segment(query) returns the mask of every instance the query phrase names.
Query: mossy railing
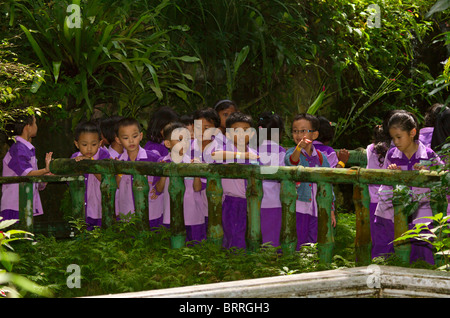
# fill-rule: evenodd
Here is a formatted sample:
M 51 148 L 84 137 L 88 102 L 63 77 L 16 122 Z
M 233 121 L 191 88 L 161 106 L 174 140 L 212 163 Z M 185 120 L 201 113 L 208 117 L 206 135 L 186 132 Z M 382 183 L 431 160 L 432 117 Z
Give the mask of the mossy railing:
M 330 263 L 333 255 L 334 237 L 331 221 L 332 184 L 353 184 L 356 215 L 356 224 L 355 253 L 358 264 L 370 264 L 371 256 L 370 215 L 369 210 L 370 201 L 368 184 L 404 185 L 408 186 L 430 188 L 441 185 L 441 176 L 436 173 L 425 171 L 397 171 L 377 169 L 365 169 L 365 150 L 352 150 L 350 154 L 349 164 L 358 166 L 343 169 L 295 167 L 279 167 L 275 173 L 267 174 L 261 172 L 261 166 L 234 164 L 189 164 L 138 162 L 107 160 L 96 161 L 86 160 L 76 162 L 72 159 L 57 159 L 52 161 L 50 169 L 56 176 L 32 177 L 10 177 L 0 178 L 0 183 L 20 183 L 20 227 L 29 230 L 32 226 L 32 182 L 69 182 L 74 214 L 84 219 L 84 197 L 85 191 L 84 174 L 89 173 L 101 174 L 102 212 L 102 227 L 110 227 L 115 220 L 115 192 L 117 187 L 115 179 L 116 174 L 133 174 L 133 192 L 135 204 L 135 213 L 140 221 L 138 225 L 143 230 L 148 229 L 149 220 L 148 199 L 149 186 L 147 176 L 166 176 L 171 178 L 169 187 L 171 210 L 170 228 L 172 248 L 184 247 L 186 235 L 183 212 L 184 177 L 201 177 L 207 179 L 208 216 L 209 215 L 207 239 L 221 246 L 223 236 L 222 221 L 222 178 L 248 179 L 247 192 L 248 215 L 247 220 L 247 248 L 252 251 L 258 249 L 261 243 L 260 216 L 260 208 L 263 190 L 262 180 L 277 180 L 281 181 L 282 223 L 280 238 L 282 250 L 288 253 L 295 250 L 297 240 L 295 207 L 297 198 L 295 182 L 313 182 L 318 184 L 317 200 L 318 208 L 318 248 L 320 260 L 325 263 Z M 395 214 L 395 236 L 397 237 L 408 230 L 407 218 L 401 205 L 394 204 Z M 395 242 L 395 250 L 406 262 L 409 260 L 410 244 Z M 433 212 L 437 212 L 448 204 L 445 196 L 436 204 L 432 204 Z

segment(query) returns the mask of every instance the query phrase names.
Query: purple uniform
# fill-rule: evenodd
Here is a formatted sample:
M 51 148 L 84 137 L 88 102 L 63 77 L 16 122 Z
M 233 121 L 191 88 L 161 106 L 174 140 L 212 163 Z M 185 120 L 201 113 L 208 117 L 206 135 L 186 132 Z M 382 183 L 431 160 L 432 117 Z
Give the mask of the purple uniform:
M 119 198 L 118 203 L 118 209 L 117 214 L 121 213 L 123 214 L 134 213 L 135 211 L 134 199 L 132 185 L 133 187 L 133 179 L 132 175 L 127 175 L 123 174 L 121 178 L 119 189 L 117 193 Z M 162 195 L 156 195 L 155 190 L 152 186 L 154 176 L 148 176 L 149 186 L 149 222 L 151 227 L 156 227 L 162 224 L 163 203 L 163 199 Z M 140 161 L 157 162 L 159 158 L 158 155 L 139 146 L 138 154 L 135 161 Z M 126 150 L 122 154 L 119 158 L 119 160 L 126 161 L 131 161 Z
M 222 179 L 223 196 L 222 207 L 222 222 L 224 234 L 223 247 L 228 248 L 234 247 L 241 248 L 245 248 L 246 246 L 245 238 L 246 234 L 247 218 L 247 204 L 246 193 L 247 181 L 244 179 Z M 238 150 L 230 140 L 226 140 L 224 147 L 224 151 L 230 151 L 235 152 Z M 258 160 L 236 159 L 231 162 L 247 164 L 259 164 Z M 257 156 L 257 151 L 247 147 L 247 151 Z M 231 160 L 217 160 L 217 163 L 227 163 Z
M 327 156 L 327 159 L 330 165 L 330 167 L 335 168 L 338 164 L 339 160 L 336 152 L 332 147 L 325 145 L 321 142 L 316 140 L 313 141 L 313 146 Z
M 434 128 L 435 127 L 425 127 L 421 129 L 419 133 L 419 141 L 423 143 L 426 147 L 431 148 L 431 142 L 433 134 Z
M 3 160 L 3 171 L 2 176 L 25 176 L 33 170 L 38 170 L 37 160 L 35 154 L 35 147 L 29 142 L 18 136 L 15 136 L 16 141 L 10 148 Z M 1 211 L 2 220 L 11 219 L 19 219 L 19 184 L 2 184 Z M 39 190 L 43 190 L 45 188 L 45 184 L 35 183 L 33 186 L 33 215 L 35 216 L 44 214 L 39 194 Z
M 279 181 L 273 180 L 262 180 L 263 188 L 263 197 L 261 203 L 261 225 L 262 243 L 266 243 L 270 242 L 274 246 L 280 246 L 280 236 L 282 216 L 282 210 L 280 196 L 280 189 L 281 185 Z M 280 166 L 284 166 L 286 150 L 271 140 L 264 140 L 258 149 L 261 165 Z
M 375 221 L 374 226 L 378 228 L 377 231 L 383 240 L 378 245 L 378 249 L 373 251 L 375 257 L 384 254 L 394 252 L 392 242 L 394 238 L 394 209 L 392 203 L 392 186 L 381 185 L 379 191 L 379 201 L 375 213 Z M 396 147 L 390 149 L 386 156 L 383 168 L 387 168 L 391 164 L 395 164 L 403 170 L 414 170 L 414 165 L 419 164 L 423 161 L 437 159 L 439 165 L 442 163 L 436 155 L 433 150 L 424 146 L 420 141 L 417 141 L 418 149 L 414 155 L 409 159 Z M 409 223 L 411 228 L 414 224 L 427 222 L 427 219 L 419 219 L 421 218 L 433 215 L 429 199 L 425 197 L 419 200 L 419 208 L 412 216 L 412 222 Z M 422 258 L 428 262 L 434 264 L 433 249 L 429 246 L 422 246 L 413 242 L 411 250 L 411 262 L 416 260 Z M 417 195 L 424 194 L 430 192 L 430 188 L 425 188 L 411 187 L 412 192 Z
M 94 226 L 101 226 L 102 214 L 101 192 L 100 187 L 101 182 L 96 178 L 94 174 L 86 174 L 85 177 L 85 216 L 89 231 Z M 103 148 L 99 148 L 97 152 L 92 159 L 95 160 L 110 159 L 109 152 Z M 71 159 L 83 155 L 79 152 L 75 152 L 71 157 Z
M 195 192 L 193 187 L 194 179 L 193 177 L 185 177 L 184 180 L 185 190 L 183 200 L 184 222 L 186 229 L 186 241 L 200 241 L 206 239 L 205 224 L 205 214 L 201 207 L 198 206 L 199 200 L 200 192 Z M 170 178 L 167 176 L 164 187 L 164 213 L 163 222 L 166 226 L 170 224 L 170 199 L 169 190 Z M 163 162 L 172 162 L 171 153 L 159 160 Z M 189 155 L 185 154 L 182 158 L 182 163 L 190 163 L 191 161 Z M 155 186 L 157 181 L 155 178 L 154 182 Z

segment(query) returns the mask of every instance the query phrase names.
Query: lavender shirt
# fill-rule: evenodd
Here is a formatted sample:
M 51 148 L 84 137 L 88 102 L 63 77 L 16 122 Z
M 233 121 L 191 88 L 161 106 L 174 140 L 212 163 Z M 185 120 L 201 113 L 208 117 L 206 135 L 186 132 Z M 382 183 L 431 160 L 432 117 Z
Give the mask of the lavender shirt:
M 264 140 L 258 148 L 258 152 L 260 156 L 260 161 L 261 165 L 279 166 L 283 166 L 286 164 L 284 162 L 285 158 L 286 150 L 275 142 L 271 140 Z M 261 209 L 266 208 L 281 208 L 280 191 L 281 185 L 279 181 L 271 180 L 263 180 L 263 197 L 261 203 Z
M 423 143 L 426 147 L 431 148 L 431 142 L 433 134 L 434 128 L 435 127 L 425 127 L 421 129 L 419 133 L 419 141 Z
M 332 147 L 325 145 L 321 142 L 314 139 L 313 144 L 316 149 L 320 151 L 327 156 L 327 159 L 330 165 L 330 167 L 335 168 L 338 164 L 339 160 L 336 152 Z
M 201 209 L 204 207 L 198 205 L 199 200 L 194 198 L 197 196 L 200 197 L 200 192 L 195 192 L 193 186 L 194 178 L 184 177 L 185 191 L 183 199 L 184 221 L 187 226 L 202 224 L 205 222 L 205 212 Z M 170 181 L 168 176 L 165 181 L 164 192 L 164 203 L 163 224 L 170 224 L 170 198 L 168 190 Z M 191 161 L 189 155 L 185 154 L 182 159 L 182 163 L 190 163 Z M 166 162 L 172 162 L 170 153 L 161 159 L 161 161 Z
M 383 167 L 384 170 L 391 164 L 395 164 L 403 170 L 414 170 L 414 165 L 421 162 L 423 160 L 431 160 L 436 159 L 438 164 L 442 164 L 442 162 L 431 149 L 423 145 L 420 141 L 415 141 L 418 145 L 418 149 L 414 155 L 409 159 L 396 147 L 391 148 L 386 155 Z M 392 203 L 392 186 L 381 185 L 379 191 L 379 201 L 375 213 L 376 216 L 393 221 L 394 221 L 394 209 Z M 433 215 L 429 200 L 427 197 L 421 199 L 418 210 L 414 213 L 413 218 L 414 216 L 413 224 L 428 222 L 430 220 L 424 219 L 418 219 L 421 218 Z M 430 192 L 429 188 L 410 187 L 414 194 L 422 194 Z
M 143 148 L 146 150 L 156 153 L 160 158 L 163 157 L 167 156 L 169 152 L 167 148 L 166 146 L 165 148 L 164 142 L 158 143 L 152 141 L 148 141 Z
M 318 211 L 316 198 L 317 190 L 317 184 L 315 183 L 308 182 L 308 184 L 311 189 L 311 197 L 310 202 L 307 202 L 296 200 L 296 212 L 310 215 L 314 217 L 318 216 L 317 210 Z M 316 149 L 314 145 L 312 147 L 312 153 L 310 157 L 304 148 L 302 152 L 305 156 L 310 167 L 321 167 L 320 160 Z
M 101 183 L 95 176 L 94 174 L 85 174 L 85 183 L 86 187 L 85 192 L 85 204 L 86 216 L 95 219 L 102 219 L 102 206 L 100 185 Z M 95 160 L 110 159 L 109 152 L 103 148 L 99 148 L 97 152 L 92 159 Z M 83 155 L 79 152 L 75 152 L 71 157 L 71 159 Z
M 118 209 L 116 212 L 117 216 L 119 212 L 123 214 L 134 213 L 135 211 L 134 199 L 132 185 L 133 187 L 133 180 L 132 175 L 124 175 L 122 176 L 117 194 L 118 198 Z M 161 217 L 163 210 L 163 195 L 155 195 L 155 190 L 152 185 L 154 176 L 148 176 L 149 188 L 149 220 L 153 220 Z M 139 146 L 138 154 L 135 161 L 140 161 L 157 162 L 159 158 L 158 155 Z M 124 151 L 118 159 L 122 161 L 131 161 L 125 148 Z
M 230 179 L 222 178 L 223 198 L 224 201 L 225 196 L 229 196 L 242 198 L 246 198 L 246 193 L 247 179 Z M 233 161 L 229 160 L 218 160 L 215 162 L 223 164 L 231 163 L 252 164 L 259 164 L 259 160 L 239 159 L 234 159 Z M 229 151 L 236 152 L 237 150 L 236 146 L 229 140 L 227 139 L 224 145 L 224 151 Z M 256 155 L 258 154 L 256 150 L 252 149 L 247 146 L 247 151 Z
M 29 142 L 19 136 L 15 136 L 16 141 L 10 148 L 3 160 L 3 169 L 2 176 L 25 176 L 33 170 L 38 170 L 37 160 L 35 154 L 35 147 Z M 19 211 L 19 184 L 2 184 L 1 211 L 8 210 Z M 43 190 L 45 188 L 45 184 L 33 183 L 33 215 L 43 215 L 43 210 L 39 194 L 39 190 Z

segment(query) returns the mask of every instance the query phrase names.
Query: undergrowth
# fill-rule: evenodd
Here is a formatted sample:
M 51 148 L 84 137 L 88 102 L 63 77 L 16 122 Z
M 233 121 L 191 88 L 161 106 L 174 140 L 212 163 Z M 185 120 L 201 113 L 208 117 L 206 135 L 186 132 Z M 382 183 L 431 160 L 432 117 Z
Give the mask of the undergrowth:
M 176 249 L 170 248 L 170 232 L 163 228 L 152 231 L 137 232 L 133 219 L 118 223 L 109 229 L 98 229 L 86 232 L 80 222 L 75 222 L 73 227 L 79 231 L 73 239 L 56 239 L 52 237 L 38 236 L 33 244 L 20 242 L 15 248 L 20 257 L 20 262 L 15 267 L 15 271 L 44 286 L 50 287 L 54 292 L 55 297 L 75 297 L 139 291 L 247 279 L 290 274 L 354 266 L 351 244 L 346 244 L 354 240 L 351 224 L 354 224 L 354 214 L 345 214 L 339 220 L 336 231 L 337 235 L 334 262 L 330 265 L 320 264 L 315 246 L 309 246 L 290 255 L 284 255 L 276 248 L 264 245 L 258 252 L 251 253 L 240 250 L 227 250 L 207 242 L 202 242 L 192 246 Z M 71 263 L 80 266 L 80 288 L 69 288 L 66 282 L 70 273 L 66 270 Z

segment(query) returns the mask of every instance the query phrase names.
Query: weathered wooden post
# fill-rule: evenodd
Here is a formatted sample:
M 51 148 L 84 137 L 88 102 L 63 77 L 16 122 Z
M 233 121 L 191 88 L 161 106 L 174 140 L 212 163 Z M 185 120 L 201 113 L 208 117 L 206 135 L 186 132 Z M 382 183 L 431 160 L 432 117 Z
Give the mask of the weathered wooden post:
M 33 211 L 34 207 L 33 200 L 33 192 L 34 184 L 30 182 L 20 182 L 19 185 L 19 228 L 29 232 L 33 232 Z
M 80 219 L 84 220 L 85 218 L 85 188 L 86 188 L 84 180 L 75 180 L 69 182 L 69 190 L 71 197 L 73 214 L 76 219 Z
M 140 229 L 145 230 L 149 230 L 149 217 L 148 196 L 149 190 L 148 177 L 144 175 L 134 174 L 133 177 L 133 183 L 132 187 L 135 206 L 135 214 L 138 220 Z
M 117 186 L 116 179 L 114 175 L 110 174 L 102 174 L 101 184 L 100 188 L 102 197 L 102 228 L 107 228 L 113 225 L 115 221 L 115 197 Z
M 222 198 L 223 192 L 221 180 L 220 178 L 208 177 L 207 182 L 206 192 L 208 204 L 208 219 L 207 240 L 215 244 L 222 247 L 223 238 L 222 215 Z
M 183 205 L 185 189 L 184 178 L 176 176 L 170 176 L 168 189 L 170 197 L 170 222 L 171 240 L 171 244 L 172 248 L 182 248 L 185 244 L 186 236 L 186 232 L 184 218 L 184 212 Z
M 318 233 L 317 244 L 320 262 L 328 264 L 331 263 L 333 254 L 334 242 L 333 228 L 331 221 L 331 211 L 333 195 L 332 192 L 332 185 L 329 183 L 319 182 L 317 185 L 317 197 L 316 195 L 318 210 Z
M 260 247 L 262 241 L 261 228 L 261 219 L 260 214 L 261 206 L 261 202 L 263 195 L 262 180 L 257 179 L 251 176 L 248 180 L 246 192 L 247 202 L 247 212 L 248 210 L 247 219 L 247 249 L 250 251 L 257 251 Z
M 356 263 L 362 265 L 366 265 L 371 263 L 371 243 L 370 220 L 370 199 L 369 192 L 367 184 L 360 184 L 356 183 L 358 184 L 354 184 L 353 191 L 353 199 L 355 207 L 356 225 L 355 245 Z
M 290 180 L 281 180 L 280 194 L 280 198 L 282 205 L 282 226 L 280 234 L 280 241 L 283 253 L 292 253 L 295 251 L 297 243 L 296 220 L 296 204 L 297 194 L 295 182 Z

